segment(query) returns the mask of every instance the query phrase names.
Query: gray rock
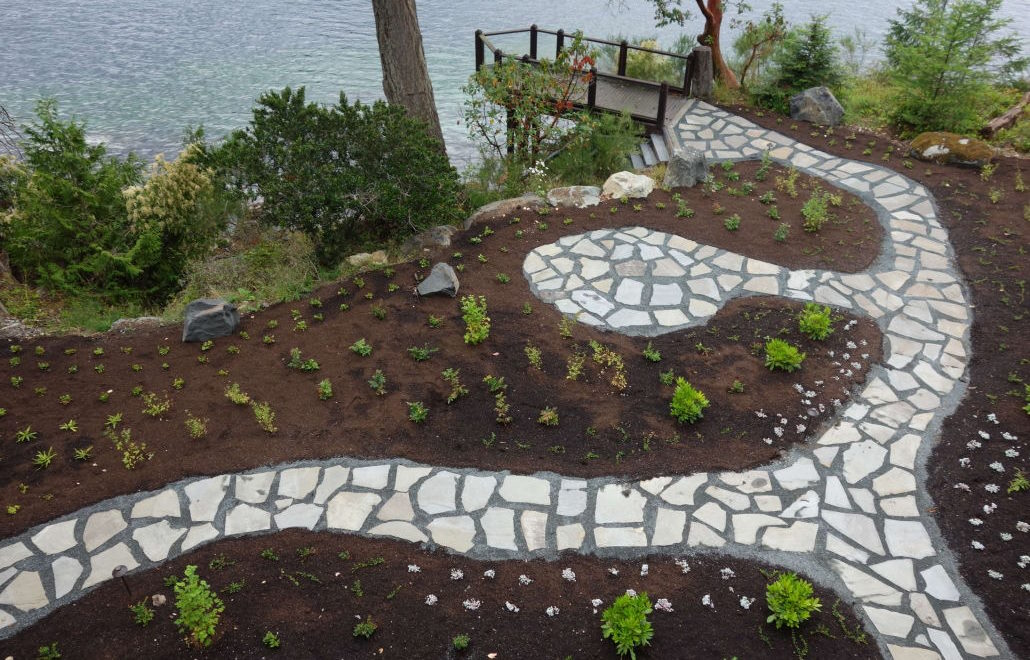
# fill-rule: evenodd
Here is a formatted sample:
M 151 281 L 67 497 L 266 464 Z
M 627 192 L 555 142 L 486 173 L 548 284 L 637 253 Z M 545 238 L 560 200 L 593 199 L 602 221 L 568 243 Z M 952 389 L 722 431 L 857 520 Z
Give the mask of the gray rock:
M 547 194 L 547 201 L 552 205 L 558 207 L 565 207 L 584 208 L 590 206 L 595 206 L 599 204 L 601 191 L 597 186 L 570 186 L 551 189 Z
M 841 105 L 828 88 L 821 86 L 807 89 L 790 99 L 790 114 L 792 119 L 806 121 L 815 124 L 826 126 L 836 126 L 841 121 L 844 111 Z
M 613 174 L 607 179 L 602 188 L 604 195 L 611 199 L 632 198 L 646 198 L 654 189 L 654 180 L 645 175 L 640 175 L 625 171 Z
M 450 265 L 441 262 L 434 265 L 428 277 L 418 284 L 417 290 L 419 295 L 423 296 L 441 293 L 443 293 L 455 298 L 459 288 L 459 282 L 455 272 Z
M 666 173 L 663 182 L 663 187 L 668 188 L 691 187 L 705 180 L 708 174 L 708 168 L 704 153 L 693 147 L 677 148 L 668 162 Z
M 372 253 L 359 253 L 349 256 L 346 260 L 349 265 L 361 268 L 379 265 L 384 265 L 388 263 L 388 256 L 384 250 L 378 250 Z
M 121 318 L 115 321 L 111 324 L 110 331 L 125 334 L 137 331 L 143 331 L 153 329 L 159 327 L 162 323 L 161 317 L 147 316 L 143 317 L 129 318 Z
M 401 247 L 401 251 L 406 254 L 431 249 L 437 247 L 450 247 L 452 236 L 457 231 L 457 227 L 449 225 L 439 225 L 430 228 L 411 237 L 406 240 Z
M 223 299 L 203 298 L 191 302 L 187 305 L 183 329 L 182 342 L 190 342 L 203 341 L 232 334 L 240 326 L 240 317 L 236 307 Z
M 519 197 L 500 200 L 486 205 L 480 208 L 464 221 L 463 228 L 467 230 L 476 222 L 494 219 L 519 210 L 543 208 L 547 205 L 547 201 L 538 195 L 530 193 Z

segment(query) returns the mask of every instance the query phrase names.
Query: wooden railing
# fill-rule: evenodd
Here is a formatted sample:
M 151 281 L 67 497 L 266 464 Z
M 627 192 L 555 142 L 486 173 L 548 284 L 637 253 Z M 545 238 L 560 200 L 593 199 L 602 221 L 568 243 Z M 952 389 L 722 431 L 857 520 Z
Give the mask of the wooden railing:
M 617 42 L 609 40 L 587 37 L 577 33 L 568 33 L 561 29 L 554 31 L 540 28 L 535 24 L 526 29 L 516 29 L 487 32 L 478 29 L 475 34 L 475 58 L 477 71 L 486 64 L 486 51 L 491 51 L 493 63 L 500 63 L 506 58 L 518 60 L 526 64 L 539 64 L 538 38 L 541 33 L 555 36 L 555 58 L 563 52 L 567 38 L 579 38 L 584 42 L 617 48 L 616 68 L 615 72 L 598 70 L 596 64 L 591 66 L 585 108 L 618 113 L 619 108 L 603 108 L 597 106 L 597 82 L 602 78 L 632 83 L 641 88 L 653 88 L 657 96 L 657 111 L 653 117 L 631 113 L 634 120 L 659 127 L 663 126 L 670 92 L 688 96 L 700 87 L 704 90 L 702 95 L 707 95 L 711 83 L 699 85 L 697 78 L 699 71 L 705 68 L 696 66 L 699 51 L 708 51 L 707 47 L 698 47 L 688 55 L 630 44 L 625 40 Z M 684 68 L 682 79 L 671 85 L 668 81 L 657 81 L 634 78 L 626 76 L 630 50 L 681 60 Z M 506 53 L 494 44 L 490 37 L 527 33 L 529 37 L 529 51 L 521 56 Z

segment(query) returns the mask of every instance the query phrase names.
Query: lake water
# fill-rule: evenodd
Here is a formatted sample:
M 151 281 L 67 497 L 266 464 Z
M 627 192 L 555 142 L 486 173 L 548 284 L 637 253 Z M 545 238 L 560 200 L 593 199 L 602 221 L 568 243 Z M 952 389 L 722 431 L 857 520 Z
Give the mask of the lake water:
M 88 0 L 5 0 L 0 27 L 0 103 L 20 121 L 30 120 L 36 98 L 57 97 L 62 113 L 87 122 L 91 138 L 104 141 L 115 152 L 134 151 L 143 156 L 177 152 L 184 127 L 203 124 L 212 137 L 247 124 L 255 98 L 266 89 L 305 85 L 310 99 L 333 103 L 341 90 L 351 99 L 370 101 L 382 97 L 381 74 L 371 4 L 366 0 Z M 459 121 L 463 87 L 474 68 L 473 31 L 526 27 L 533 22 L 547 28 L 582 29 L 590 36 L 657 35 L 668 43 L 683 31 L 677 27 L 655 30 L 651 6 L 642 0 L 520 0 L 516 2 L 419 0 L 418 9 L 426 55 L 449 153 L 457 165 L 468 161 L 474 152 Z M 797 0 L 784 7 L 789 21 L 802 22 L 812 13 L 827 13 L 836 32 L 849 33 L 859 26 L 878 41 L 901 0 Z M 1022 34 L 1030 34 L 1030 0 L 1007 0 L 1002 9 Z M 527 49 L 528 37 L 498 43 L 505 50 Z M 770 5 L 770 0 L 751 0 L 755 15 Z M 703 24 L 696 18 L 685 30 L 695 35 Z

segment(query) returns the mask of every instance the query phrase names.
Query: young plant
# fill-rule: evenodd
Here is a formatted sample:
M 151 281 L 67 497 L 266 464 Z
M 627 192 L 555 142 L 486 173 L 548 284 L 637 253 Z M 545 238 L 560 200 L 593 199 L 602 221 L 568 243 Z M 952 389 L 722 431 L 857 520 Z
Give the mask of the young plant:
M 463 633 L 455 636 L 452 640 L 452 644 L 453 648 L 457 651 L 462 651 L 468 648 L 471 641 L 469 635 Z
M 73 419 L 71 419 L 59 425 L 59 429 L 62 430 L 68 431 L 73 433 L 78 431 L 77 422 Z
M 530 366 L 539 371 L 542 370 L 542 355 L 541 350 L 528 342 L 524 349 L 525 354 Z
M 789 373 L 800 369 L 801 365 L 805 358 L 806 354 L 798 350 L 798 348 L 781 339 L 769 339 L 765 346 L 765 366 L 772 371 L 779 369 Z
M 287 364 L 288 367 L 310 373 L 319 370 L 320 366 L 318 362 L 311 358 L 303 359 L 300 349 L 295 347 L 290 350 L 290 359 Z
M 653 629 L 646 616 L 652 612 L 652 605 L 646 593 L 641 593 L 636 595 L 622 594 L 602 614 L 602 638 L 612 640 L 620 657 L 628 654 L 632 660 L 636 660 L 636 651 L 644 646 L 648 646 L 653 636 Z
M 477 345 L 488 339 L 490 328 L 490 319 L 487 313 L 487 304 L 484 296 L 479 296 L 478 301 L 475 296 L 470 295 L 462 297 L 460 305 L 462 312 L 462 317 L 466 327 L 464 338 L 465 343 L 469 345 Z
M 670 414 L 679 422 L 694 423 L 703 417 L 703 411 L 710 405 L 708 400 L 702 392 L 692 386 L 689 382 L 682 378 L 677 378 L 675 390 L 670 405 Z
M 73 448 L 73 456 L 74 460 L 79 461 L 86 461 L 91 459 L 92 455 L 93 446 L 92 445 L 82 448 Z
M 724 220 L 724 227 L 729 231 L 735 231 L 739 229 L 741 220 L 740 215 L 735 213 Z
M 142 411 L 145 415 L 156 418 L 161 416 L 169 411 L 172 405 L 171 400 L 166 396 L 163 400 L 159 400 L 158 395 L 153 392 L 148 392 L 142 396 L 144 407 Z
M 22 443 L 29 442 L 36 439 L 38 435 L 37 431 L 33 431 L 31 425 L 19 430 L 15 434 L 16 443 Z
M 382 370 L 376 369 L 372 377 L 366 381 L 370 388 L 374 390 L 376 394 L 381 396 L 386 394 L 386 378 Z
M 558 410 L 554 407 L 548 406 L 543 409 L 538 417 L 537 422 L 542 425 L 547 426 L 557 426 L 559 423 Z
M 194 439 L 199 439 L 205 436 L 207 432 L 206 424 L 208 420 L 191 415 L 188 410 L 186 413 L 185 427 L 189 436 Z
M 175 604 L 178 611 L 178 617 L 175 621 L 177 627 L 186 634 L 187 644 L 205 648 L 211 644 L 221 614 L 224 610 L 224 604 L 210 588 L 207 582 L 197 577 L 195 565 L 188 565 L 185 569 L 183 578 L 174 584 Z
M 448 405 L 452 403 L 461 397 L 468 394 L 468 389 L 462 385 L 459 378 L 460 374 L 460 370 L 452 368 L 448 368 L 442 372 L 442 376 L 445 381 L 451 388 L 450 392 L 446 401 Z
M 408 410 L 408 416 L 409 420 L 417 424 L 421 424 L 425 422 L 428 416 L 428 409 L 422 402 L 418 401 L 419 402 L 407 402 Z
M 225 391 L 226 398 L 236 405 L 248 405 L 251 401 L 251 397 L 246 393 L 242 391 L 238 383 L 233 382 L 228 385 Z
M 354 638 L 361 637 L 368 640 L 374 633 L 377 630 L 378 626 L 373 620 L 370 614 L 365 621 L 356 624 L 353 629 L 353 634 Z
M 661 384 L 670 386 L 675 384 L 675 374 L 673 368 L 666 371 L 659 373 L 659 380 Z
M 51 446 L 47 449 L 38 451 L 34 457 L 32 463 L 36 468 L 41 470 L 49 467 L 53 460 L 57 455 L 55 451 Z
M 1006 492 L 1009 494 L 1026 491 L 1030 491 L 1030 482 L 1021 469 L 1017 469 L 1014 477 L 1008 485 Z
M 373 350 L 372 345 L 367 342 L 365 338 L 361 338 L 350 346 L 350 350 L 363 357 L 366 357 L 372 354 Z
M 317 386 L 319 399 L 324 401 L 333 397 L 333 390 L 331 382 L 328 378 L 320 381 Z
M 820 191 L 815 191 L 803 205 L 801 211 L 803 218 L 803 230 L 811 233 L 818 232 L 829 218 L 828 203 L 827 195 Z
M 495 403 L 494 410 L 496 423 L 504 425 L 509 424 L 513 421 L 510 415 L 510 404 L 507 403 L 505 392 L 503 390 L 495 393 Z
M 774 232 L 773 237 L 775 241 L 780 242 L 785 242 L 789 235 L 790 225 L 787 223 L 781 223 Z
M 262 643 L 268 648 L 272 649 L 276 649 L 281 646 L 281 642 L 277 633 L 270 631 L 266 631 L 266 632 L 262 639 Z
M 799 330 L 808 337 L 814 340 L 825 340 L 833 331 L 829 306 L 820 306 L 820 304 L 810 302 L 805 304 L 803 309 L 798 315 Z
M 133 615 L 133 619 L 136 624 L 142 627 L 146 627 L 153 619 L 155 615 L 154 610 L 147 606 L 145 598 L 144 600 L 129 606 L 129 608 Z
M 586 358 L 585 353 L 580 352 L 576 352 L 568 358 L 566 365 L 567 369 L 566 380 L 577 381 L 582 374 Z
M 652 346 L 653 344 L 650 340 L 647 345 L 643 351 L 643 357 L 647 360 L 654 363 L 660 362 L 662 357 L 660 352 Z
M 407 350 L 408 354 L 417 362 L 427 361 L 431 358 L 432 354 L 438 351 L 440 349 L 432 347 L 427 343 L 420 347 L 409 347 Z
M 256 420 L 261 428 L 270 434 L 274 434 L 278 429 L 274 426 L 275 414 L 268 402 L 259 403 L 252 400 L 251 407 Z
M 771 613 L 767 618 L 767 623 L 775 623 L 777 630 L 783 626 L 795 629 L 799 628 L 804 621 L 808 620 L 813 612 L 820 610 L 821 604 L 818 598 L 813 597 L 813 589 L 811 583 L 799 577 L 793 573 L 789 572 L 780 574 L 776 581 L 768 585 L 766 595 L 767 603 Z

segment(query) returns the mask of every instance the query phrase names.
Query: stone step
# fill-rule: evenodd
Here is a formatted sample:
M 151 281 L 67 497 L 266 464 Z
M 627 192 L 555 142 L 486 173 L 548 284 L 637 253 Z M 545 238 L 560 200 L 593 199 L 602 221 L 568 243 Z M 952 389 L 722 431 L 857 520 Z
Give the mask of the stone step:
M 649 142 L 646 142 L 641 145 L 641 151 L 645 164 L 649 167 L 654 165 L 659 162 L 654 150 L 651 146 Z
M 659 161 L 662 162 L 667 162 L 669 159 L 669 152 L 665 142 L 664 133 L 655 133 L 651 134 L 651 143 Z

